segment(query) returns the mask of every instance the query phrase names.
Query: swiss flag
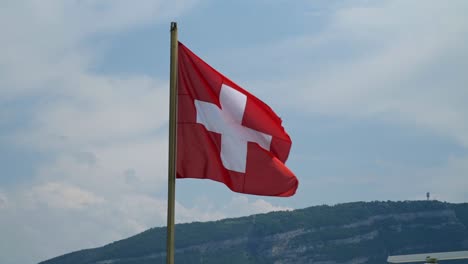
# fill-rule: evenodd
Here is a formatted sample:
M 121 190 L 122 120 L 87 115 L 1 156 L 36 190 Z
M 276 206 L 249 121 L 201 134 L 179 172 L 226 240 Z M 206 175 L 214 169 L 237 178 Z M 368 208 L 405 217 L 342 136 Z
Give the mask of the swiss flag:
M 179 41 L 178 48 L 178 108 L 177 131 L 177 178 L 192 178 L 209 179 L 223 183 L 235 192 L 259 195 L 274 196 L 294 196 L 299 182 L 295 176 L 284 164 L 288 156 L 292 141 L 281 125 L 281 120 L 270 107 L 211 67 L 197 56 Z

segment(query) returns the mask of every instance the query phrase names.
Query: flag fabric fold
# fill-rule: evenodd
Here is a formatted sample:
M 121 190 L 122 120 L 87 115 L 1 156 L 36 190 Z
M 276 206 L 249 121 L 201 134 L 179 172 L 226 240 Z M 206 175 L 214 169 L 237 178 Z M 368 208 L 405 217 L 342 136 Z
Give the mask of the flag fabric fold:
M 298 186 L 298 181 L 294 174 L 284 164 L 288 157 L 292 142 L 289 136 L 281 125 L 282 121 L 273 111 L 270 107 L 211 67 L 180 42 L 178 46 L 178 81 L 177 150 L 177 178 L 190 178 L 209 179 L 223 183 L 233 191 L 248 194 L 272 196 L 290 196 L 294 195 Z

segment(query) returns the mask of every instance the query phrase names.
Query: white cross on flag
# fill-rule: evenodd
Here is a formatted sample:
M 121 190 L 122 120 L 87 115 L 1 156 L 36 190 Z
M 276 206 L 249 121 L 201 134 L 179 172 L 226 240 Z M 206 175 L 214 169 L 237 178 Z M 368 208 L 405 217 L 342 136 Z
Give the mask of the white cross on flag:
M 264 103 L 237 85 L 208 65 L 182 44 L 179 42 L 178 75 L 177 161 L 177 178 L 194 178 L 209 179 L 224 183 L 232 190 L 236 192 L 260 195 L 277 196 L 293 196 L 298 186 L 297 178 L 284 164 L 288 156 L 291 145 L 291 141 L 281 124 L 281 119 Z
M 225 168 L 229 170 L 245 173 L 247 156 L 247 146 L 248 142 L 257 143 L 262 147 L 269 151 L 272 136 L 249 128 L 242 125 L 242 121 L 245 110 L 247 96 L 228 86 L 223 84 L 221 88 L 220 97 L 220 104 L 221 108 L 214 104 L 201 101 L 195 99 L 195 104 L 197 115 L 197 123 L 204 125 L 207 130 L 221 134 L 221 159 Z

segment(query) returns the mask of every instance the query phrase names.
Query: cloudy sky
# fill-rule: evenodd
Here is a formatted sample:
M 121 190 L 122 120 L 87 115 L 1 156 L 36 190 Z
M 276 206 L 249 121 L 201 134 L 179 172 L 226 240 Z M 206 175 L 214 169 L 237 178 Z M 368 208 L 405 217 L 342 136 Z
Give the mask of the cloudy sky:
M 373 1 L 357 0 L 288 1 L 142 0 L 135 1 L 113 0 L 1 0 L 0 8 L 0 263 L 16 264 L 33 263 L 75 250 L 103 245 L 132 235 L 151 227 L 165 225 L 167 160 L 169 39 L 170 20 L 179 22 L 179 39 L 210 64 L 270 105 L 281 116 L 294 144 L 287 164 L 301 181 L 297 194 L 290 198 L 269 198 L 232 193 L 222 184 L 198 180 L 177 180 L 176 222 L 203 221 L 270 211 L 355 201 L 424 199 L 427 190 L 436 199 L 452 202 L 466 202 L 468 198 L 468 40 L 468 1 L 416 0 Z

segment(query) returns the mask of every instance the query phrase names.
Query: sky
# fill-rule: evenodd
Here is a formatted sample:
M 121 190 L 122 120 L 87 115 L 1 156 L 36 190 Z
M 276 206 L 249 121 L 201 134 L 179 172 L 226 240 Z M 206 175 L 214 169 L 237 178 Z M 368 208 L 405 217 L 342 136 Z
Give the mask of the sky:
M 2 0 L 0 7 L 0 263 L 17 264 L 34 263 L 79 249 L 101 246 L 157 226 L 164 226 L 166 220 L 168 116 L 169 34 L 170 21 L 178 21 L 179 40 L 215 68 L 271 106 L 279 115 L 294 144 L 286 165 L 297 175 L 300 182 L 296 195 L 289 198 L 271 198 L 234 193 L 221 184 L 205 180 L 178 180 L 176 188 L 176 222 L 206 221 L 266 212 L 356 201 L 424 199 L 427 191 L 433 199 L 451 202 L 468 202 L 468 192 L 468 37 L 468 1 L 405 0 L 381 1 L 355 0 L 288 1 L 142 0 L 131 1 L 117 0 Z

